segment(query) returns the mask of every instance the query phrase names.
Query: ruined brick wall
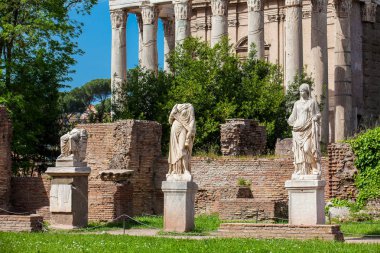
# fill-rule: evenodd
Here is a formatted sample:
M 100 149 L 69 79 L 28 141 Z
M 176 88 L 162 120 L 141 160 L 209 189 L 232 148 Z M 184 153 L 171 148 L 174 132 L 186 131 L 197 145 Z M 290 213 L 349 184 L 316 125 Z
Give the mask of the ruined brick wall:
M 370 120 L 378 120 L 380 116 L 380 105 L 379 101 L 380 93 L 380 29 L 380 10 L 377 6 L 376 17 L 376 22 L 374 23 L 363 22 L 363 34 L 362 38 L 363 60 L 363 87 L 364 109 L 364 115 L 365 119 Z
M 259 126 L 257 121 L 248 119 L 227 119 L 225 124 L 221 124 L 221 151 L 224 156 L 248 156 L 259 155 L 265 153 L 266 147 L 266 132 L 265 127 Z
M 198 184 L 199 190 L 196 196 L 196 213 L 219 213 L 224 217 L 239 218 L 247 218 L 259 209 L 261 218 L 265 216 L 270 217 L 282 217 L 287 215 L 287 204 L 288 196 L 284 187 L 285 181 L 290 179 L 294 168 L 291 158 L 264 159 L 246 158 L 247 159 L 221 157 L 216 159 L 192 157 L 192 173 L 194 181 Z M 252 198 L 237 198 L 237 182 L 239 178 L 251 181 Z M 155 176 L 156 184 L 158 187 L 162 181 L 165 180 L 165 174 L 168 171 L 167 160 L 163 158 L 157 165 Z M 327 176 L 328 166 L 327 159 L 322 159 L 323 177 Z M 157 203 L 162 202 L 163 198 L 162 194 L 157 194 Z M 243 211 L 239 203 L 247 207 Z M 249 206 L 249 202 L 256 205 L 254 206 Z
M 44 220 L 50 220 L 49 202 L 50 186 L 51 188 L 50 178 L 46 175 L 39 177 L 12 177 L 11 184 L 11 197 L 10 201 L 13 211 L 18 212 L 24 212 L 35 213 L 44 217 Z
M 88 133 L 88 141 L 86 155 L 86 162 L 92 171 L 89 177 L 89 220 L 111 220 L 126 212 L 129 215 L 140 215 L 144 213 L 150 214 L 155 212 L 154 197 L 156 189 L 153 182 L 153 165 L 157 157 L 161 156 L 161 125 L 157 122 L 134 120 L 125 120 L 107 124 L 85 124 L 76 126 L 79 128 L 85 128 Z M 121 183 L 106 181 L 102 181 L 99 176 L 99 172 L 111 169 L 124 169 L 133 170 L 133 175 L 128 183 Z
M 12 128 L 11 122 L 9 116 L 5 107 L 0 105 L 0 208 L 5 209 L 9 209 L 10 186 L 11 176 L 11 150 Z M 2 213 L 1 209 L 0 213 Z
M 275 155 L 281 157 L 293 157 L 292 144 L 293 139 L 291 138 L 286 138 L 284 139 L 277 139 L 275 149 Z
M 33 232 L 42 231 L 43 224 L 43 220 L 42 216 L 36 215 L 0 215 L 0 231 L 19 232 L 24 231 L 29 232 Z
M 357 192 L 357 190 L 354 184 L 354 177 L 357 172 L 357 170 L 354 165 L 354 160 L 355 156 L 349 144 L 345 143 L 333 143 L 328 146 L 329 162 L 328 181 L 327 188 L 329 198 L 335 198 L 348 199 L 355 200 Z

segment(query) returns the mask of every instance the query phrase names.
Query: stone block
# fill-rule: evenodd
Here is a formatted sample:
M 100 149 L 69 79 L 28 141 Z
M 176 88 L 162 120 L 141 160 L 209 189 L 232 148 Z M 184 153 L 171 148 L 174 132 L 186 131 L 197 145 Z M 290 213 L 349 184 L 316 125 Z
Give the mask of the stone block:
M 294 225 L 308 225 L 325 224 L 325 218 L 324 209 L 325 205 L 324 198 L 324 188 L 327 183 L 323 180 L 289 180 L 285 182 L 285 188 L 287 189 L 289 197 L 289 224 Z
M 46 173 L 51 176 L 52 176 L 50 194 L 50 202 L 51 222 L 53 227 L 68 229 L 87 226 L 88 221 L 88 176 L 91 172 L 90 168 L 86 167 L 81 168 L 79 167 L 50 167 Z
M 197 184 L 193 182 L 179 181 L 162 181 L 162 190 L 164 193 L 164 231 L 173 232 L 183 232 L 190 231 L 194 229 L 194 219 L 195 211 L 194 207 L 195 195 L 198 189 Z

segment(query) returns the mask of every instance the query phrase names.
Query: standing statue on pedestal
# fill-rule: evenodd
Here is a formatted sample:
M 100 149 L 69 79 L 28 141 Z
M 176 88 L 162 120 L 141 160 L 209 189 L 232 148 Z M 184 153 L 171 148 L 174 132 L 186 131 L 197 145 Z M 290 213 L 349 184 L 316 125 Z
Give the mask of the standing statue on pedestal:
M 321 174 L 320 156 L 321 157 L 319 144 L 320 134 L 320 121 L 321 115 L 316 101 L 310 97 L 310 86 L 304 83 L 300 87 L 300 99 L 295 102 L 292 113 L 288 120 L 288 124 L 292 127 L 293 144 L 294 162 L 295 170 L 292 176 L 292 179 L 319 179 Z
M 194 107 L 188 103 L 184 104 L 176 104 L 173 108 L 170 114 L 169 118 L 169 122 L 172 126 L 170 135 L 169 156 L 168 160 L 169 166 L 169 171 L 167 175 L 167 181 L 193 181 L 190 173 L 191 169 L 191 163 L 190 165 L 192 151 L 195 135 L 195 122 Z

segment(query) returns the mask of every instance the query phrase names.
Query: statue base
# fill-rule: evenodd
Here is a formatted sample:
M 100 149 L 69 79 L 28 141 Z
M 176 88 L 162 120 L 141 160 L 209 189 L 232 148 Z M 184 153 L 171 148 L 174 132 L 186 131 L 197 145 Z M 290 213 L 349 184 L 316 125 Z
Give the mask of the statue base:
M 324 195 L 324 189 L 326 182 L 323 180 L 302 180 L 289 180 L 285 182 L 285 187 L 288 191 L 289 199 L 289 225 L 310 225 L 325 224 L 325 214 L 324 210 L 325 206 Z
M 193 182 L 181 181 L 162 181 L 162 190 L 164 193 L 164 231 L 171 232 L 185 232 L 193 230 L 195 226 L 194 222 L 195 208 L 194 210 L 195 195 L 198 189 L 197 184 Z
M 87 167 L 87 163 L 85 162 L 79 162 L 74 160 L 72 154 L 71 156 L 65 157 L 58 157 L 56 161 L 56 167 Z
M 176 182 L 181 181 L 192 182 L 192 175 L 187 171 L 183 174 L 166 174 L 166 177 L 167 181 L 178 181 Z
M 88 222 L 88 176 L 92 170 L 88 167 L 49 167 L 45 173 L 52 177 L 50 195 L 50 207 L 52 227 L 67 229 L 77 228 L 87 226 Z

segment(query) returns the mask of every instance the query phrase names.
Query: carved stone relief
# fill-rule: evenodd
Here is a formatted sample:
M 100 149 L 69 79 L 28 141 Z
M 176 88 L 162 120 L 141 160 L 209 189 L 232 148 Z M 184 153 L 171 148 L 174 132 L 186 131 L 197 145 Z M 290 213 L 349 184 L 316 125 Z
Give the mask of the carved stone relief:
M 115 10 L 110 12 L 111 18 L 112 28 L 115 29 L 125 28 L 126 27 L 127 13 L 123 10 Z

